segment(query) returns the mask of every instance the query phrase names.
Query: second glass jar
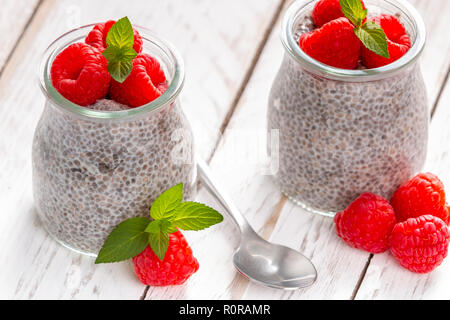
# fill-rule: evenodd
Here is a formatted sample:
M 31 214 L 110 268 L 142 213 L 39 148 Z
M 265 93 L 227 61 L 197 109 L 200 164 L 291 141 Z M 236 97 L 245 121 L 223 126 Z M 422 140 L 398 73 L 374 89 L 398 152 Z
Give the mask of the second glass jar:
M 366 0 L 367 7 L 381 8 L 384 13 L 398 14 L 412 38 L 413 46 L 403 58 L 385 67 L 367 70 L 346 70 L 329 67 L 307 56 L 298 46 L 296 34 L 303 18 L 311 13 L 315 1 L 295 2 L 286 12 L 283 23 L 282 39 L 286 52 L 282 65 L 273 84 L 269 100 L 268 119 L 268 131 L 279 130 L 279 166 L 275 179 L 284 194 L 296 203 L 313 212 L 331 216 L 344 209 L 363 192 L 376 193 L 389 199 L 397 187 L 423 168 L 426 156 L 428 137 L 429 112 L 425 87 L 418 60 L 425 43 L 425 28 L 421 17 L 412 6 L 402 1 L 390 0 Z

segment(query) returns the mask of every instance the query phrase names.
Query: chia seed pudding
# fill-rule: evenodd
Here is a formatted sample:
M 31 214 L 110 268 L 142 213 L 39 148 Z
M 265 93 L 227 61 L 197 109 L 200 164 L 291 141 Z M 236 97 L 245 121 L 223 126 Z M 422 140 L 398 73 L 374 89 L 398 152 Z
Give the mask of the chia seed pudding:
M 42 81 L 43 90 L 48 96 L 44 110 L 35 132 L 33 144 L 33 192 L 38 213 L 46 229 L 58 241 L 72 249 L 87 254 L 96 255 L 106 238 L 113 228 L 126 219 L 138 216 L 149 216 L 149 209 L 153 201 L 164 191 L 180 182 L 184 184 L 185 200 L 194 198 L 196 173 L 194 161 L 193 138 L 191 128 L 176 97 L 181 89 L 184 78 L 181 61 L 177 54 L 163 42 L 144 30 L 139 30 L 145 41 L 159 59 L 170 81 L 169 88 L 161 97 L 147 105 L 132 109 L 108 99 L 100 100 L 85 109 L 55 96 L 47 82 L 45 72 Z M 44 63 L 49 64 L 53 53 L 59 49 L 60 39 L 50 46 L 50 55 L 46 54 Z M 86 27 L 74 31 L 86 34 Z
M 364 70 L 344 70 L 326 66 L 308 57 L 296 44 L 300 33 L 311 30 L 310 14 L 314 3 L 300 4 L 295 2 L 286 14 L 283 24 L 283 43 L 287 50 L 280 69 L 273 84 L 269 98 L 268 117 L 268 131 L 279 130 L 279 169 L 274 178 L 284 194 L 298 204 L 311 211 L 329 216 L 344 209 L 363 192 L 371 192 L 389 199 L 398 186 L 422 169 L 426 156 L 428 136 L 429 113 L 425 87 L 417 59 L 424 45 L 424 29 L 422 19 L 410 5 L 400 5 L 394 0 L 366 1 L 366 5 L 378 4 L 384 10 L 398 15 L 398 10 L 402 11 L 400 15 L 413 40 L 413 46 L 403 58 L 383 68 Z

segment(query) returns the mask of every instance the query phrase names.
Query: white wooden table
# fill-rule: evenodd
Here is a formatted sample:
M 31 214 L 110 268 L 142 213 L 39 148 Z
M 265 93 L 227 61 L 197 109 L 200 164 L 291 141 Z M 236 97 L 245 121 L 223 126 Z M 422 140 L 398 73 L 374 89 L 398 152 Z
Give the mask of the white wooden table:
M 264 132 L 268 92 L 281 61 L 283 50 L 278 38 L 280 17 L 289 0 L 132 0 L 125 2 L 121 0 L 2 0 L 0 16 L 0 298 L 13 299 L 326 299 L 413 299 L 450 298 L 450 259 L 430 275 L 417 275 L 402 269 L 388 253 L 374 256 L 348 247 L 335 235 L 331 219 L 310 214 L 285 199 L 274 185 L 270 176 L 264 175 L 258 162 L 238 161 L 264 149 L 265 140 L 253 132 Z M 244 213 L 256 230 L 266 238 L 302 251 L 313 261 L 318 270 L 318 281 L 309 288 L 292 292 L 284 292 L 260 287 L 250 283 L 232 268 L 232 253 L 237 244 L 238 234 L 230 219 L 204 232 L 185 232 L 201 267 L 184 286 L 160 288 L 142 286 L 133 274 L 131 262 L 94 266 L 93 259 L 67 250 L 51 239 L 42 228 L 34 210 L 31 188 L 31 143 L 34 130 L 44 105 L 44 97 L 37 85 L 37 70 L 42 50 L 60 34 L 80 25 L 121 17 L 126 15 L 135 23 L 152 29 L 175 44 L 185 59 L 187 75 L 186 84 L 181 98 L 185 111 L 192 122 L 200 155 L 210 160 L 211 168 L 222 181 L 240 210 Z M 439 175 L 450 190 L 450 39 L 449 34 L 450 0 L 411 0 L 421 12 L 428 26 L 429 39 L 422 61 L 433 116 L 427 169 Z M 199 189 L 198 200 L 219 208 L 205 190 Z

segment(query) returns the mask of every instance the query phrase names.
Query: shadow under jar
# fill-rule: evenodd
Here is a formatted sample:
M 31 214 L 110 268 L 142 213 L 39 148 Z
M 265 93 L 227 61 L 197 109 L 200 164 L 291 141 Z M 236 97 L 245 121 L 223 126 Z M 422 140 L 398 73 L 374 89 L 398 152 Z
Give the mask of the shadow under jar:
M 52 62 L 59 52 L 72 43 L 83 40 L 93 26 L 86 26 L 67 33 L 50 45 L 44 55 L 40 73 L 41 86 L 46 98 L 44 110 L 36 129 L 32 148 L 33 192 L 38 213 L 44 226 L 57 241 L 75 251 L 96 256 L 111 230 L 125 219 L 140 216 L 148 216 L 151 204 L 163 191 L 181 182 L 184 184 L 185 198 L 190 199 L 194 197 L 196 174 L 192 131 L 177 98 L 182 88 L 184 80 L 183 62 L 178 54 L 170 45 L 143 28 L 138 28 L 144 42 L 144 51 L 159 60 L 168 80 L 169 87 L 158 99 L 141 107 L 119 111 L 100 111 L 78 106 L 65 99 L 54 88 L 49 77 Z
M 363 192 L 373 192 L 389 199 L 397 187 L 423 168 L 427 150 L 429 118 L 426 90 L 418 61 L 425 44 L 426 33 L 424 23 L 418 12 L 408 2 L 396 0 L 365 0 L 369 12 L 394 14 L 398 16 L 407 29 L 413 44 L 411 49 L 400 59 L 389 65 L 375 69 L 344 70 L 324 65 L 305 54 L 298 45 L 299 33 L 308 23 L 315 1 L 298 1 L 292 4 L 285 14 L 282 26 L 282 42 L 286 51 L 281 67 L 274 81 L 269 98 L 268 115 L 268 131 L 271 135 L 275 129 L 279 132 L 279 168 L 275 175 L 275 180 L 285 195 L 299 205 L 312 212 L 330 216 L 344 209 Z

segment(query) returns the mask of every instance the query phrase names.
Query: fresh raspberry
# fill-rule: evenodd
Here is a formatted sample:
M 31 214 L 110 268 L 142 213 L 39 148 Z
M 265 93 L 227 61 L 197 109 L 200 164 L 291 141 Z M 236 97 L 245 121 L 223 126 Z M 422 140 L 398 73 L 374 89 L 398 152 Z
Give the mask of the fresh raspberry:
M 181 232 L 178 231 L 169 235 L 169 246 L 162 261 L 158 258 L 149 246 L 141 253 L 132 259 L 135 272 L 138 278 L 143 284 L 153 286 L 159 286 L 178 285 L 182 284 L 193 274 L 199 269 L 199 263 L 193 255 L 192 250 Z
M 408 44 L 408 42 L 410 46 L 410 39 L 407 33 L 405 28 L 398 18 L 392 15 L 386 14 L 380 14 L 382 15 L 371 18 L 370 20 L 381 26 L 385 33 L 388 38 L 393 41 L 397 43 Z
M 388 39 L 389 58 L 385 58 L 376 54 L 363 46 L 362 47 L 362 63 L 368 68 L 375 68 L 387 65 L 401 58 L 411 47 L 411 40 L 407 33 L 405 28 L 399 20 L 394 16 L 386 14 L 382 14 L 382 15 L 369 19 L 382 27 Z
M 106 48 L 106 38 L 109 31 L 116 21 L 110 19 L 108 22 L 96 24 L 85 39 L 85 43 L 86 43 L 98 49 L 103 52 Z M 142 38 L 137 30 L 133 28 L 134 34 L 134 42 L 133 49 L 138 53 L 142 52 L 143 47 L 143 43 Z
M 51 78 L 53 86 L 59 93 L 72 102 L 82 106 L 88 106 L 103 98 L 107 95 L 111 80 L 110 76 L 107 69 L 107 61 L 102 55 L 100 51 L 84 43 L 75 43 L 70 45 L 57 55 L 52 64 L 51 69 Z
M 315 26 L 318 28 L 331 21 L 341 17 L 344 17 L 339 0 L 319 0 L 314 7 L 312 15 Z M 361 0 L 364 9 L 366 8 L 364 2 Z
M 433 270 L 440 265 L 447 255 L 448 251 L 448 246 L 450 238 L 450 233 L 446 224 L 439 218 L 429 215 L 425 215 L 417 218 L 411 218 L 403 222 L 396 224 L 390 237 L 391 252 L 403 267 L 411 271 L 418 273 L 427 273 Z
M 346 243 L 352 247 L 365 250 L 372 253 L 380 253 L 386 251 L 389 247 L 389 236 L 396 222 L 394 211 L 388 201 L 380 196 L 369 193 L 365 193 L 349 205 L 347 209 L 337 214 L 334 219 L 338 236 L 342 238 Z
M 304 52 L 313 58 L 325 64 L 335 67 L 345 69 L 354 69 L 358 66 L 361 48 L 360 41 L 356 36 L 354 32 L 354 27 L 347 18 L 340 18 L 327 23 L 320 28 L 308 33 L 302 34 L 299 40 L 299 45 Z
M 445 223 L 449 223 L 449 211 L 446 202 L 444 186 L 440 179 L 435 175 L 431 173 L 421 173 L 399 187 L 392 197 L 390 202 L 394 209 L 398 221 L 401 222 L 411 218 L 415 218 L 424 215 L 431 215 L 441 218 Z
M 131 107 L 137 107 L 148 103 L 156 99 L 164 92 L 167 87 L 165 75 L 158 61 L 147 54 L 139 54 L 133 61 L 133 68 L 130 74 L 122 84 L 113 79 L 111 85 L 109 94 L 112 99 L 120 103 L 125 104 Z

